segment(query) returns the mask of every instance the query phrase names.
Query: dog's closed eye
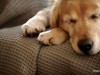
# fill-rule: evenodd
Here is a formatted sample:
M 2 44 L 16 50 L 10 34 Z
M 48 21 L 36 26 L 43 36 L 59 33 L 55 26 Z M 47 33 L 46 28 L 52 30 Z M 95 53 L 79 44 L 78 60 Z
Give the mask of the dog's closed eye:
M 94 14 L 89 18 L 94 19 L 100 18 L 100 14 Z
M 67 22 L 65 23 L 74 24 L 78 21 L 75 19 L 70 19 L 65 21 Z

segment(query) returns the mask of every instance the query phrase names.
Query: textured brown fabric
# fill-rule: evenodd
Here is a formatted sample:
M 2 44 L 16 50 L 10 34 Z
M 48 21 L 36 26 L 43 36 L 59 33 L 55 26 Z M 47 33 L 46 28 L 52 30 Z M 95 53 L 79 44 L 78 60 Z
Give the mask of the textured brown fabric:
M 67 42 L 66 42 L 60 45 L 56 46 L 41 46 L 36 39 L 36 37 L 31 38 L 27 37 L 23 37 L 20 28 L 20 26 L 17 27 L 4 29 L 0 30 L 0 75 L 36 75 L 34 74 L 39 75 L 100 75 L 100 72 L 96 73 L 98 72 L 93 72 L 93 70 L 98 70 L 100 71 L 100 53 L 94 56 L 84 56 L 80 55 L 75 52 L 74 51 L 71 46 L 68 40 Z
M 23 24 L 24 23 L 35 14 L 36 14 L 36 12 L 48 6 L 48 0 L 1 0 L 0 3 L 0 27 L 8 27 L 9 25 L 9 27 L 13 25 L 15 26 L 16 25 Z
M 36 60 L 40 46 L 38 43 L 38 42 L 34 36 L 34 38 L 30 38 L 24 37 L 23 38 L 22 33 L 19 25 L 18 27 L 5 29 L 1 29 L 0 32 L 0 75 L 35 75 L 36 69 Z
M 80 55 L 75 52 L 74 51 L 71 46 L 69 42 L 69 41 L 66 42 L 58 46 L 43 46 L 40 52 L 38 60 L 38 74 L 41 75 L 100 75 L 100 53 L 94 56 L 84 56 Z M 95 70 L 99 70 L 98 74 L 97 72 L 92 72 Z

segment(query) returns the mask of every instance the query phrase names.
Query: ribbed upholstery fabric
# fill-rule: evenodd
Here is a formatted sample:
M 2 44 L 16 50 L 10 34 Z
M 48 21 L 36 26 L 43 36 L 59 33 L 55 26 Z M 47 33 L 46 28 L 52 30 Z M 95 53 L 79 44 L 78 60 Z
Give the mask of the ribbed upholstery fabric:
M 100 70 L 100 53 L 94 56 L 83 56 L 76 53 L 71 46 L 71 45 L 68 40 L 64 43 L 60 45 L 56 46 L 57 45 L 51 46 L 44 46 L 38 43 L 36 37 L 23 37 L 22 34 L 20 27 L 20 26 L 16 27 L 3 29 L 0 30 L 0 75 L 100 75 L 100 72 L 92 72 L 95 70 Z
M 9 21 L 12 20 L 14 20 L 16 18 L 18 18 L 16 22 L 16 20 L 13 22 L 18 25 L 19 24 L 21 24 L 25 22 L 30 18 L 34 16 L 33 15 L 37 13 L 37 11 L 38 11 L 48 6 L 49 5 L 49 1 L 47 0 L 1 0 L 0 3 L 0 27 L 5 27 L 5 25 L 4 24 Z M 24 17 L 22 18 L 20 20 L 20 17 Z M 19 22 L 21 23 L 18 23 Z
M 43 46 L 39 55 L 38 62 L 38 74 L 41 75 L 100 75 L 100 72 L 94 72 L 94 70 L 96 70 L 100 71 L 100 53 L 94 56 L 84 56 L 80 55 L 75 52 L 74 51 L 69 42 L 69 41 L 66 42 L 60 45 L 56 46 Z
M 35 75 L 36 69 L 36 64 L 37 58 L 36 60 L 40 46 L 38 43 L 38 42 L 35 37 L 31 38 L 23 37 L 21 31 L 20 26 L 17 26 L 19 27 L 4 29 L 0 30 L 0 75 Z

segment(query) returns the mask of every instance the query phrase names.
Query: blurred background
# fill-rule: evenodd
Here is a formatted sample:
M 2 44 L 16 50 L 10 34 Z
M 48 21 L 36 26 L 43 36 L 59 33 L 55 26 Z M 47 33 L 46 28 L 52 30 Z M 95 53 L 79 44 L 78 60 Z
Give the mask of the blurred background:
M 47 7 L 51 5 L 54 1 L 55 0 L 0 0 L 0 30 L 2 28 L 15 26 L 20 25 L 26 22 L 29 18 L 33 17 L 36 13 L 42 9 Z

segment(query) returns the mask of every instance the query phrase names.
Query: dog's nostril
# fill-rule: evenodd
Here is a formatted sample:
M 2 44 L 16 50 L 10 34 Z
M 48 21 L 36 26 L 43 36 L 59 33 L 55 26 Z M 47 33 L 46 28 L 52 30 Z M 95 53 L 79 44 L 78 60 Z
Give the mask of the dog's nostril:
M 93 45 L 93 41 L 89 40 L 80 40 L 78 44 L 79 49 L 82 51 L 86 53 L 91 50 Z

